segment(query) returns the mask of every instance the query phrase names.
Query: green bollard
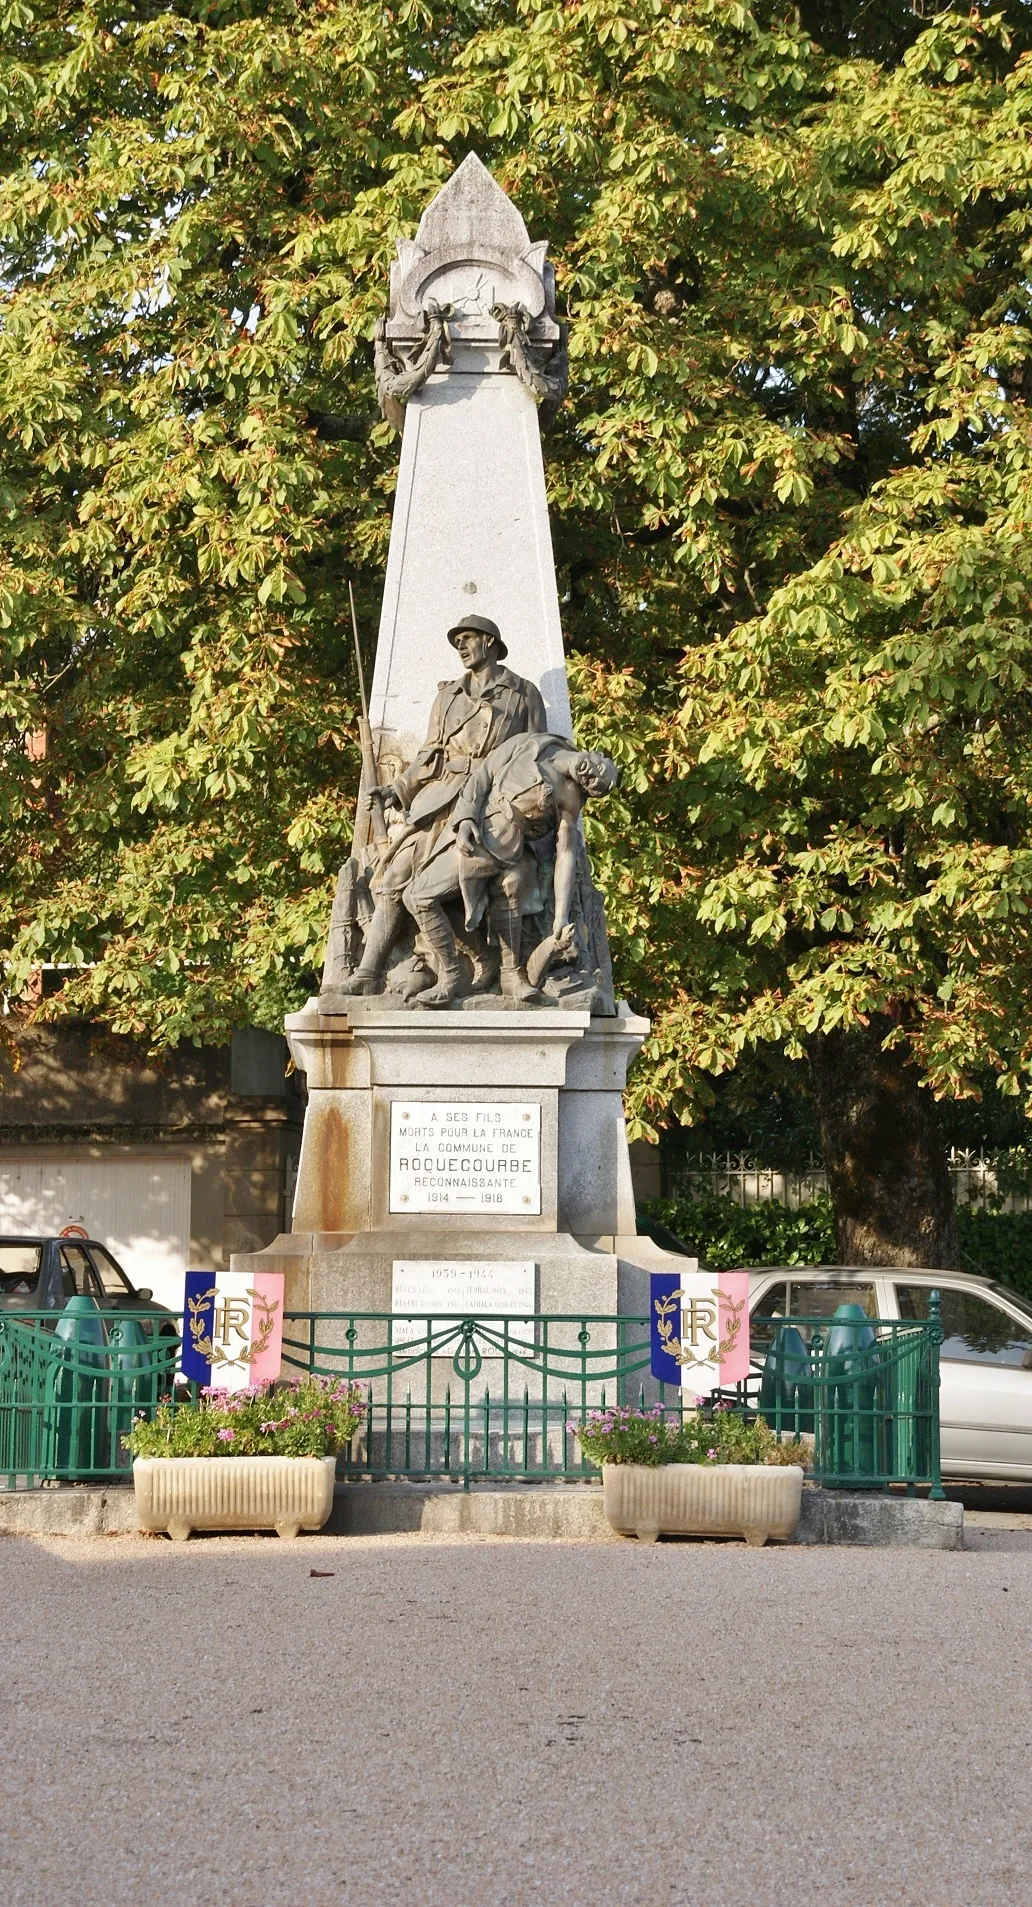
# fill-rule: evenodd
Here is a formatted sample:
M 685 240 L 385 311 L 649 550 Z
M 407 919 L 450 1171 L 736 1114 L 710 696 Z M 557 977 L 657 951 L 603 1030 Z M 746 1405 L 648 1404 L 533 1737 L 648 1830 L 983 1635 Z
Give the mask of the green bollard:
M 836 1308 L 823 1348 L 818 1423 L 818 1459 L 823 1482 L 830 1487 L 873 1489 L 881 1487 L 883 1467 L 877 1406 L 878 1338 L 861 1305 L 845 1302 Z
M 780 1434 L 812 1434 L 814 1425 L 812 1370 L 808 1348 L 796 1326 L 785 1325 L 776 1332 L 762 1368 L 758 1405 L 759 1414 Z
M 84 1294 L 71 1297 L 59 1316 L 53 1333 L 54 1359 L 48 1387 L 48 1470 L 72 1481 L 108 1471 L 110 1460 L 110 1442 L 108 1418 L 109 1382 L 108 1338 L 103 1316 L 94 1298 Z
M 156 1361 L 158 1356 L 157 1340 L 152 1339 L 138 1318 L 130 1313 L 119 1313 L 112 1318 L 108 1327 L 111 1373 L 111 1461 L 117 1469 L 131 1469 L 132 1458 L 122 1445 L 131 1428 L 137 1410 L 148 1409 L 157 1401 Z

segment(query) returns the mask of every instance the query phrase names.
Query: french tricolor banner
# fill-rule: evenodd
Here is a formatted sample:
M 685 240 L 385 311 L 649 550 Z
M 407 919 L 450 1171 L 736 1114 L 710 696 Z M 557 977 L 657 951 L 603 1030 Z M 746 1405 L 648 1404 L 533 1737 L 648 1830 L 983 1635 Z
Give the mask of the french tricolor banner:
M 212 1388 L 233 1391 L 278 1378 L 282 1363 L 283 1273 L 191 1272 L 186 1274 L 182 1363 L 184 1378 Z
M 750 1367 L 749 1319 L 749 1272 L 721 1272 L 686 1271 L 651 1274 L 651 1373 L 656 1380 L 701 1394 L 746 1380 Z

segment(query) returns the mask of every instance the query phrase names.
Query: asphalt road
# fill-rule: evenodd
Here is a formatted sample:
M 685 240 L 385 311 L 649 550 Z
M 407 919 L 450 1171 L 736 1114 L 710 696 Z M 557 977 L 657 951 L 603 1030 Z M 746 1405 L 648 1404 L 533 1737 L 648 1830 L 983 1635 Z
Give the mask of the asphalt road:
M 883 1907 L 1003 1907 L 1032 1900 L 1028 1852 L 1028 1774 L 1032 1752 L 1032 1532 L 977 1528 L 965 1553 L 790 1549 L 663 1543 L 655 1548 L 415 1538 L 195 1539 L 185 1546 L 141 1538 L 0 1540 L 0 1584 L 6 1641 L 0 1696 L 0 1902 L 11 1907 L 477 1907 Z

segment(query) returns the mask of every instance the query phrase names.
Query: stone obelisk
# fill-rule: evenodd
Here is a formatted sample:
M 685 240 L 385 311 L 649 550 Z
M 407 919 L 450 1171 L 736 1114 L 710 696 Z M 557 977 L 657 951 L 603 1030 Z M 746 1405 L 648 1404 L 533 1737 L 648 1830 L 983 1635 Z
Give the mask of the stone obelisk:
M 262 1254 L 238 1256 L 236 1268 L 284 1270 L 288 1308 L 360 1312 L 639 1313 L 647 1307 L 647 1272 L 672 1262 L 637 1233 L 622 1101 L 627 1068 L 649 1028 L 613 998 L 601 900 L 593 886 L 577 817 L 585 799 L 604 799 L 613 766 L 573 746 L 538 415 L 557 406 L 565 390 L 565 347 L 545 241 L 532 242 L 519 211 L 472 153 L 428 207 L 413 239 L 400 241 L 376 352 L 380 407 L 404 435 L 369 715 L 377 788 L 360 797 L 354 851 L 338 886 L 322 993 L 285 1026 L 309 1095 L 291 1231 Z M 462 649 L 469 627 L 481 630 L 476 658 Z
M 522 306 L 529 346 L 546 356 L 561 340 L 554 312 L 554 276 L 543 241 L 532 245 L 522 216 L 475 154 L 469 154 L 426 211 L 413 241 L 402 241 L 392 272 L 387 344 L 404 349 L 424 342 L 427 307 L 449 308 L 450 367 L 437 371 L 405 405 L 404 432 L 370 708 L 382 770 L 410 759 L 426 731 L 427 686 L 456 672 L 444 632 L 467 612 L 476 611 L 500 623 L 519 673 L 534 679 L 541 691 L 552 732 L 571 735 L 570 712 L 536 401 L 517 376 L 503 369 L 497 308 Z

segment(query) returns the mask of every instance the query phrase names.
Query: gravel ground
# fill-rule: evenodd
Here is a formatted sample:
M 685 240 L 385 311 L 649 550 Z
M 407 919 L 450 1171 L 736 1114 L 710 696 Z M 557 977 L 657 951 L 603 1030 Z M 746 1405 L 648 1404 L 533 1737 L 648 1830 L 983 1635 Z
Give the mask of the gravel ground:
M 1027 1787 L 1032 1735 L 1032 1533 L 1008 1517 L 973 1529 L 965 1553 L 792 1549 L 664 1542 L 655 1548 L 423 1538 L 195 1539 L 185 1546 L 144 1538 L 0 1540 L 0 1581 L 7 1645 L 0 1695 L 0 1902 L 10 1907 L 516 1907 L 696 1907 L 998 1907 L 1029 1902 Z

